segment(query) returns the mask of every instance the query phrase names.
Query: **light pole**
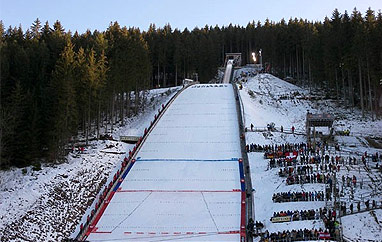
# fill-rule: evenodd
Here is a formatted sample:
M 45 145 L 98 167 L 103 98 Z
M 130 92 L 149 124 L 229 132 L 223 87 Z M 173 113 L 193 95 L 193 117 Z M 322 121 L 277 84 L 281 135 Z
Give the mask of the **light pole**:
M 261 67 L 262 67 L 262 49 L 260 49 L 259 52 L 259 56 L 260 58 L 259 59 Z
M 257 59 L 256 58 L 256 53 L 254 52 L 252 52 L 252 58 L 255 64 L 256 64 Z

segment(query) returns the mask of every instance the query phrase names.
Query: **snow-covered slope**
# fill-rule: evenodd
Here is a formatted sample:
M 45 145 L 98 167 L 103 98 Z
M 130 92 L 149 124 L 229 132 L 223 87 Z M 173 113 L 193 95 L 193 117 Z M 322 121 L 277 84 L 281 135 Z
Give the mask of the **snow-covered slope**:
M 22 169 L 13 169 L 6 171 L 0 171 L 0 241 L 59 241 L 71 234 L 94 199 L 102 182 L 109 178 L 109 174 L 114 174 L 130 145 L 114 141 L 91 142 L 90 147 L 83 154 L 71 153 L 66 164 L 44 165 L 42 171 L 33 171 L 29 166 L 23 175 Z M 327 112 L 336 116 L 335 126 L 339 130 L 350 128 L 350 136 L 338 136 L 335 141 L 341 145 L 341 152 L 337 153 L 345 158 L 354 157 L 359 161 L 365 151 L 369 154 L 382 151 L 372 147 L 367 138 L 382 137 L 382 121 L 362 118 L 360 110 L 340 107 L 332 100 L 309 100 L 310 95 L 307 91 L 268 74 L 261 74 L 254 77 L 238 78 L 245 81 L 240 94 L 244 107 L 245 126 L 249 128 L 251 123 L 258 127 L 265 127 L 269 122 L 274 122 L 278 130 L 282 124 L 285 130 L 295 126 L 297 131 L 304 133 L 306 112 Z M 262 153 L 249 153 L 249 157 L 253 186 L 255 190 L 255 220 L 264 222 L 265 228 L 271 231 L 279 231 L 296 228 L 323 228 L 323 223 L 318 220 L 273 224 L 269 220 L 273 212 L 290 209 L 306 209 L 323 207 L 323 202 L 306 202 L 272 203 L 272 193 L 287 191 L 323 191 L 323 184 L 311 184 L 286 186 L 284 180 L 277 175 L 277 169 L 269 169 L 267 160 L 263 158 Z M 181 204 L 187 204 L 187 210 L 192 211 L 201 204 L 221 204 L 228 212 L 237 207 L 231 205 L 236 202 L 236 194 L 232 193 L 219 197 L 215 194 L 204 193 L 195 198 L 195 194 L 173 193 L 181 187 L 178 183 L 172 183 L 171 190 L 167 194 L 157 193 L 150 198 L 157 201 L 145 209 L 147 218 L 154 214 L 155 220 L 149 221 L 148 227 L 155 227 L 162 216 L 172 216 L 176 221 L 185 209 Z M 154 158 L 155 148 L 166 144 L 153 145 L 164 135 L 172 139 L 174 143 L 196 137 L 200 141 L 210 134 L 208 130 L 212 128 L 218 128 L 220 132 L 215 141 L 225 139 L 231 143 L 230 137 L 237 136 L 228 128 L 224 128 L 221 123 L 234 121 L 228 118 L 216 121 L 204 122 L 192 117 L 173 127 L 164 125 L 154 133 L 158 140 L 153 139 L 147 143 L 146 151 L 140 155 L 141 159 Z M 380 173 L 375 172 L 375 164 L 368 159 L 368 168 L 361 164 L 344 165 L 337 177 L 354 175 L 365 183 L 362 189 L 345 187 L 341 199 L 349 204 L 353 195 L 355 201 L 362 201 L 361 209 L 365 208 L 364 202 L 367 196 L 381 203 Z M 374 210 L 375 216 L 369 212 L 353 214 L 342 218 L 344 235 L 351 241 L 380 241 L 381 210 Z M 126 127 L 117 127 L 114 131 L 115 139 L 120 135 L 141 135 L 152 119 L 159 106 L 172 96 L 161 95 L 168 89 L 157 89 L 150 92 L 149 98 L 155 95 L 154 103 L 143 114 L 127 120 Z M 174 165 L 174 169 L 159 166 L 153 161 L 143 160 L 135 168 L 136 181 L 151 168 L 163 174 L 163 169 L 175 180 L 190 179 L 179 174 L 179 169 L 184 173 L 194 174 L 198 170 L 204 171 L 198 174 L 198 179 L 206 179 L 209 164 L 205 163 L 196 165 L 186 169 L 181 168 L 181 163 Z M 297 143 L 306 141 L 304 136 L 275 132 L 246 132 L 246 143 L 266 144 Z M 127 190 L 150 187 L 159 191 L 158 182 L 145 181 L 141 188 L 129 183 L 120 198 L 125 202 L 124 196 L 132 196 Z M 206 143 L 203 147 L 221 155 L 222 159 L 226 156 L 237 157 L 230 151 L 217 150 L 222 146 Z M 236 169 L 227 161 L 220 171 L 222 176 L 227 177 L 225 184 L 238 185 L 233 181 L 229 181 L 230 171 Z M 174 105 L 173 114 L 162 119 L 169 121 L 182 114 L 186 106 Z M 219 218 L 229 217 L 227 224 L 236 219 L 239 211 L 227 213 L 210 212 L 219 214 Z M 175 234 L 185 239 L 197 239 L 194 234 L 189 234 L 190 228 L 178 229 L 185 234 Z M 200 211 L 191 219 L 197 228 L 196 221 L 211 215 Z M 203 233 L 199 228 L 201 238 L 210 239 L 222 239 L 220 235 Z M 204 102 L 206 108 L 219 98 L 206 94 Z M 191 179 L 187 189 L 203 189 L 202 185 Z M 201 159 L 190 147 L 182 149 L 195 159 Z M 135 202 L 140 200 L 142 196 L 148 195 L 147 191 L 134 194 Z M 208 182 L 209 189 L 222 189 L 218 183 Z M 204 111 L 204 115 L 216 115 L 224 112 L 212 111 Z M 204 130 L 199 136 L 194 136 L 197 126 Z M 179 135 L 183 125 L 187 127 L 187 134 Z M 167 209 L 166 213 L 156 212 L 156 207 Z M 204 158 L 212 159 L 209 154 L 202 153 Z M 195 103 L 201 100 L 189 96 Z M 176 153 L 183 147 L 178 147 L 172 152 Z M 164 177 L 151 177 L 152 181 Z M 177 195 L 177 199 L 167 199 Z M 221 200 L 229 201 L 224 205 Z M 204 228 L 210 226 L 203 223 Z M 172 235 L 167 239 L 175 239 Z M 173 133 L 167 133 L 172 128 Z M 163 155 L 161 159 L 168 158 Z M 232 225 L 220 225 L 228 227 Z
M 335 115 L 336 120 L 334 125 L 339 131 L 351 127 L 351 136 L 337 136 L 334 141 L 339 143 L 341 147 L 341 152 L 334 153 L 334 147 L 330 148 L 332 155 L 339 155 L 345 158 L 356 157 L 359 161 L 365 150 L 369 155 L 382 150 L 371 147 L 364 137 L 382 137 L 382 120 L 373 121 L 362 117 L 358 109 L 346 109 L 339 106 L 332 100 L 312 100 L 308 91 L 284 81 L 269 74 L 260 74 L 253 77 L 243 77 L 236 75 L 243 88 L 239 91 L 243 105 L 246 126 L 249 130 L 252 123 L 255 128 L 264 128 L 268 124 L 274 121 L 277 131 L 283 126 L 284 130 L 294 126 L 300 135 L 295 134 L 275 132 L 246 132 L 246 144 L 277 144 L 306 142 L 306 137 L 302 135 L 305 131 L 305 121 L 307 111 L 314 113 L 326 112 Z M 285 230 L 300 229 L 325 228 L 322 220 L 297 221 L 282 223 L 272 223 L 270 219 L 274 212 L 290 210 L 317 209 L 324 207 L 326 202 L 321 201 L 276 203 L 272 202 L 272 194 L 281 192 L 306 191 L 325 191 L 325 184 L 286 185 L 285 179 L 278 176 L 278 168 L 270 169 L 268 161 L 263 157 L 263 153 L 253 152 L 248 154 L 254 191 L 255 220 L 263 222 L 267 231 L 272 232 L 281 232 Z M 371 238 L 375 241 L 380 241 L 380 228 L 378 223 L 369 227 L 365 225 L 374 218 L 367 213 L 343 217 L 344 234 L 352 241 L 366 241 Z M 337 173 L 337 177 L 356 175 L 358 179 L 370 182 L 374 179 L 377 183 L 354 190 L 355 201 L 366 201 L 366 199 L 375 199 L 382 202 L 382 195 L 373 193 L 373 189 L 380 189 L 377 184 L 381 177 L 374 169 L 366 168 L 362 164 L 342 166 L 341 171 Z M 349 207 L 350 188 L 345 188 L 341 201 L 346 201 Z M 381 214 L 377 209 L 376 214 L 379 219 Z M 364 203 L 360 209 L 364 209 Z M 249 69 L 244 71 L 248 73 Z
M 356 242 L 365 241 L 382 241 L 382 209 L 378 209 L 374 211 L 365 212 L 358 214 L 350 215 L 342 218 L 342 221 L 344 229 L 344 233 L 345 239 Z
M 13 168 L 7 171 L 0 171 L 0 241 L 59 241 L 70 236 L 97 194 L 100 187 L 108 178 L 110 174 L 114 174 L 113 170 L 119 167 L 126 151 L 132 148 L 132 145 L 116 141 L 92 141 L 83 154 L 75 152 L 68 155 L 66 163 L 53 165 L 43 164 L 41 171 L 33 171 L 29 166 L 25 170 Z M 168 101 L 176 91 L 173 87 L 170 96 L 165 93 L 169 89 L 157 89 L 150 91 L 148 98 L 155 97 L 149 105 L 146 111 L 135 117 L 126 120 L 126 126 L 116 125 L 112 136 L 118 140 L 120 135 L 142 135 L 145 128 L 149 126 L 150 122 L 160 106 Z
M 246 128 L 252 124 L 256 127 L 266 127 L 269 123 L 274 122 L 279 130 L 282 125 L 286 129 L 295 126 L 297 130 L 304 130 L 306 111 L 312 108 L 308 103 L 304 103 L 294 98 L 294 95 L 301 95 L 307 92 L 300 88 L 268 74 L 260 74 L 243 83 L 243 89 L 239 91 L 243 103 Z M 255 199 L 254 203 L 255 209 L 255 220 L 263 223 L 269 232 L 276 232 L 285 230 L 311 228 L 323 228 L 323 223 L 318 220 L 290 222 L 282 223 L 273 223 L 269 221 L 274 212 L 290 210 L 316 209 L 324 206 L 324 201 L 310 202 L 274 203 L 272 200 L 272 195 L 279 192 L 298 191 L 324 191 L 324 184 L 314 185 L 308 184 L 301 187 L 297 186 L 287 186 L 285 183 L 285 178 L 281 178 L 277 175 L 278 169 L 269 169 L 268 160 L 264 159 L 263 153 L 254 152 L 248 154 Z M 283 133 L 273 133 L 250 132 L 246 133 L 246 143 L 263 144 L 273 144 L 296 143 L 305 142 L 305 137 L 301 135 L 294 135 Z M 290 97 L 287 99 L 280 99 L 280 97 Z
M 247 128 L 251 123 L 257 127 L 266 127 L 267 123 L 274 122 L 277 128 L 284 127 L 284 129 L 289 129 L 294 125 L 297 130 L 303 130 L 305 126 L 305 119 L 307 110 L 312 110 L 311 104 L 293 97 L 301 97 L 307 93 L 303 89 L 268 74 L 261 74 L 249 79 L 247 82 L 243 83 L 244 88 L 240 92 L 241 97 L 244 104 L 245 120 Z
M 198 84 L 185 89 L 175 100 L 166 111 L 147 138 L 137 155 L 136 161 L 124 180 L 117 190 L 95 228 L 87 239 L 91 241 L 102 240 L 125 240 L 158 241 L 173 239 L 185 241 L 238 241 L 241 219 L 241 201 L 242 197 L 238 159 L 241 155 L 238 124 L 235 100 L 231 84 Z

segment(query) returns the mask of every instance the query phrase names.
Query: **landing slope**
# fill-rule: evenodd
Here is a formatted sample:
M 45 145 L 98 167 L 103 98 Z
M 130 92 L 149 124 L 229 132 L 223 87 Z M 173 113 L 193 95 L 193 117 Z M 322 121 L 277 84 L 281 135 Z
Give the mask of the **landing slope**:
M 176 99 L 167 110 L 148 137 L 138 154 L 136 162 L 114 196 L 97 225 L 96 229 L 88 237 L 89 241 L 119 239 L 152 241 L 173 239 L 190 241 L 191 240 L 231 240 L 238 241 L 241 218 L 241 190 L 239 166 L 237 158 L 241 157 L 239 136 L 235 102 L 232 86 L 228 84 L 215 84 L 211 85 L 195 85 L 187 89 L 180 95 Z

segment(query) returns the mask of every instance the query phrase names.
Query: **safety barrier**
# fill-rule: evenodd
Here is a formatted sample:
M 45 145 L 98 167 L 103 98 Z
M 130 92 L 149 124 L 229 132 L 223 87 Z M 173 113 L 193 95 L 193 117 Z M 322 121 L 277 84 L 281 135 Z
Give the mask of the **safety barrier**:
M 96 225 L 103 214 L 112 198 L 127 175 L 133 166 L 135 162 L 135 158 L 138 152 L 146 139 L 170 105 L 176 98 L 182 92 L 187 88 L 197 83 L 193 83 L 185 86 L 176 93 L 166 104 L 162 104 L 161 108 L 158 109 L 158 114 L 154 114 L 154 120 L 150 122 L 150 126 L 144 130 L 144 134 L 139 139 L 132 150 L 129 150 L 129 156 L 124 159 L 121 163 L 121 168 L 117 170 L 113 177 L 112 181 L 99 193 L 98 200 L 96 200 L 94 208 L 91 211 L 87 216 L 85 224 L 83 223 L 80 224 L 80 230 L 78 234 L 75 239 L 81 241 L 86 239 L 92 232 L 96 232 Z
M 241 240 L 245 240 L 246 236 L 246 193 L 245 181 L 243 165 L 243 159 L 239 158 L 241 159 L 238 159 L 239 165 L 240 182 L 241 186 L 241 217 L 240 230 L 240 234 Z
M 242 183 L 241 182 L 242 188 L 242 203 L 241 212 L 242 216 L 241 221 L 241 241 L 252 241 L 252 237 L 247 236 L 246 225 L 250 218 L 254 217 L 253 200 L 252 188 L 252 184 L 249 166 L 248 156 L 246 150 L 245 134 L 244 111 L 244 107 L 239 94 L 236 84 L 232 82 L 236 104 L 237 115 L 239 124 L 240 142 L 242 158 L 238 161 L 243 165 L 239 166 L 241 179 Z
M 304 130 L 296 129 L 292 133 L 292 129 L 286 129 L 284 128 L 282 132 L 280 131 L 282 130 L 278 128 L 274 128 L 271 130 L 269 130 L 268 127 L 255 127 L 251 129 L 250 127 L 245 127 L 245 132 L 264 132 L 268 131 L 275 132 L 279 132 L 283 133 L 288 134 L 302 135 L 306 135 L 305 131 Z

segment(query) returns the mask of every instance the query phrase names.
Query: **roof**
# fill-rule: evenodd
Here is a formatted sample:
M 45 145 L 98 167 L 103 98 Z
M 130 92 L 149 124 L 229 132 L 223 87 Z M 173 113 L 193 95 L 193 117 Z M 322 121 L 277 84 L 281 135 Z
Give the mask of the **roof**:
M 326 113 L 318 114 L 307 113 L 307 116 L 306 121 L 308 126 L 322 127 L 325 126 L 332 126 L 334 121 L 334 116 L 331 115 Z

